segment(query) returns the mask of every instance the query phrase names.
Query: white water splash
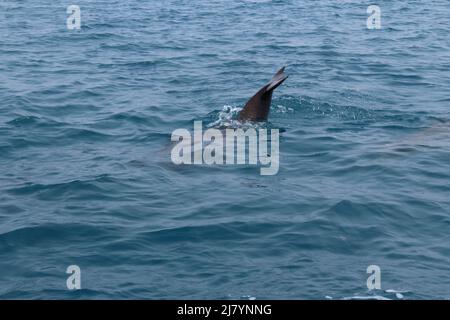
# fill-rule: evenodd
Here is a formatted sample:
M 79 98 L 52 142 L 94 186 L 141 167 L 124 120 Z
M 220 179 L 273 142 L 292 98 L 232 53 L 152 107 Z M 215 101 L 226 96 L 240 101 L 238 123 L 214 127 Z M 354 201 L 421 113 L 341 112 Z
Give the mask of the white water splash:
M 346 297 L 342 299 L 344 300 L 392 300 L 388 298 L 380 295 L 375 295 L 373 296 L 360 296 Z
M 241 107 L 227 105 L 226 104 L 218 114 L 218 119 L 207 126 L 208 127 L 234 127 L 239 126 L 240 122 L 236 120 L 237 116 L 242 109 Z
M 277 113 L 285 114 L 288 113 L 294 113 L 294 109 L 290 107 L 288 107 L 281 105 L 276 105 L 273 109 L 274 112 Z
M 268 125 L 264 122 L 242 122 L 237 119 L 239 113 L 242 109 L 242 107 L 232 106 L 226 104 L 218 114 L 218 119 L 207 125 L 208 128 L 241 128 L 245 130 L 251 128 L 257 129 L 264 128 Z
M 390 289 L 384 291 L 387 293 L 395 294 L 396 298 L 399 299 L 404 299 L 404 295 L 402 294 L 409 292 L 407 291 L 401 291 Z
M 370 295 L 357 295 L 350 297 L 344 297 L 343 300 L 387 300 L 404 299 L 404 294 L 409 292 L 410 291 L 405 291 L 390 289 L 388 289 L 383 291 L 387 294 L 380 295 L 382 294 Z

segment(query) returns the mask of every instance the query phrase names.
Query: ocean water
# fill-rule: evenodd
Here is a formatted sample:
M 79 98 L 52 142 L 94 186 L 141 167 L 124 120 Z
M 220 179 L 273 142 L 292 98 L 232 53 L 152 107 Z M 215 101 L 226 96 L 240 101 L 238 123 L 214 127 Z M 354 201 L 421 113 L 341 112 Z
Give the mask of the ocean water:
M 64 0 L 58 2 L 2 0 L 0 4 L 0 298 L 5 299 L 378 299 L 450 299 L 450 273 L 450 9 L 448 1 L 376 1 L 381 10 L 381 29 L 369 30 L 366 25 L 368 1 L 232 0 L 110 1 Z M 230 117 L 230 110 L 237 110 L 284 64 L 290 78 L 275 92 L 268 126 L 280 129 L 280 169 L 276 176 L 261 176 L 255 166 L 176 166 L 163 151 L 170 147 L 171 132 L 179 127 L 192 130 L 194 121 L 201 120 L 207 127 Z M 81 290 L 68 290 L 66 268 L 72 264 L 81 268 Z M 378 265 L 381 271 L 381 289 L 369 290 L 366 285 L 368 265 Z M 81 8 L 81 30 L 67 30 L 68 4 Z

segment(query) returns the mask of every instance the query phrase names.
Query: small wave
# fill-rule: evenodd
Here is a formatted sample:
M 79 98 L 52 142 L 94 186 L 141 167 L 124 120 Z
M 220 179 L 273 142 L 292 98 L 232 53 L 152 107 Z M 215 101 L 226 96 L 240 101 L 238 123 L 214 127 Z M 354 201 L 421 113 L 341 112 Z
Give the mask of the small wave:
M 50 243 L 65 243 L 66 241 L 75 242 L 82 242 L 87 238 L 99 240 L 102 239 L 112 239 L 112 232 L 116 230 L 114 227 L 102 228 L 98 226 L 90 224 L 70 223 L 43 223 L 41 224 L 24 226 L 10 230 L 7 230 L 0 232 L 0 248 L 2 252 L 9 251 L 14 251 L 24 247 L 41 246 Z
M 114 200 L 114 194 L 110 187 L 112 184 L 117 183 L 117 180 L 104 174 L 86 180 L 73 180 L 65 182 L 51 183 L 28 183 L 8 189 L 7 192 L 12 195 L 24 196 L 33 195 L 42 200 L 53 201 L 57 199 L 67 199 L 71 198 L 86 199 L 91 199 Z
M 299 115 L 299 117 L 306 118 L 326 117 L 337 118 L 343 120 L 361 120 L 374 119 L 374 113 L 363 108 L 349 105 L 342 105 L 325 102 L 306 96 L 299 97 L 291 96 L 283 96 L 273 101 L 277 104 L 274 112 L 283 113 L 295 113 Z
M 14 299 L 18 296 L 25 300 L 38 299 L 61 299 L 61 297 L 68 299 L 111 299 L 117 296 L 112 293 L 106 292 L 106 291 L 86 289 L 83 288 L 79 290 L 58 290 L 54 289 L 26 290 L 12 290 L 8 292 L 4 293 L 0 293 L 0 299 L 5 300 Z
M 342 299 L 345 300 L 392 300 L 388 298 L 381 295 L 372 295 L 374 296 L 367 295 L 369 296 L 358 296 L 346 297 Z
M 374 294 L 369 293 L 365 295 L 361 295 L 357 294 L 353 296 L 349 297 L 344 297 L 343 300 L 394 300 L 396 299 L 401 300 L 405 298 L 403 294 L 409 293 L 409 291 L 401 291 L 392 289 L 388 289 L 383 291 L 379 290 L 373 293 Z
M 39 120 L 39 118 L 34 116 L 19 116 L 5 123 L 15 126 L 19 126 L 33 124 L 37 123 Z
M 108 139 L 112 139 L 114 137 L 111 134 L 94 130 L 83 128 L 69 128 L 62 131 L 60 137 L 66 139 L 71 139 L 78 142 L 79 141 L 91 141 L 98 140 L 96 141 L 102 140 L 104 141 Z
M 133 124 L 142 125 L 149 125 L 153 124 L 149 121 L 149 118 L 144 115 L 134 112 L 118 112 L 120 113 L 115 113 L 107 117 L 105 120 L 110 120 L 120 122 L 128 122 Z
M 19 128 L 25 127 L 48 128 L 53 128 L 65 125 L 65 123 L 60 122 L 50 119 L 46 117 L 39 117 L 31 115 L 21 115 L 17 116 L 13 119 L 6 122 L 8 125 Z

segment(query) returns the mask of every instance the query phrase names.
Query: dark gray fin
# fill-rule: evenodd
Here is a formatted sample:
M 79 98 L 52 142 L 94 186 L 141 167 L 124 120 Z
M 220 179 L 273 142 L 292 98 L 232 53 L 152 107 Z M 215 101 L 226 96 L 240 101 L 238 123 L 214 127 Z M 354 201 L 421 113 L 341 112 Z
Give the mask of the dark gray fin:
M 266 91 L 274 90 L 275 89 L 285 81 L 288 77 L 284 72 L 285 68 L 286 67 L 283 67 L 277 72 L 268 84 L 267 87 Z
M 273 91 L 286 80 L 288 76 L 284 74 L 285 66 L 276 73 L 269 83 L 264 86 L 248 101 L 243 109 L 240 113 L 238 117 L 239 121 L 266 121 L 269 114 Z

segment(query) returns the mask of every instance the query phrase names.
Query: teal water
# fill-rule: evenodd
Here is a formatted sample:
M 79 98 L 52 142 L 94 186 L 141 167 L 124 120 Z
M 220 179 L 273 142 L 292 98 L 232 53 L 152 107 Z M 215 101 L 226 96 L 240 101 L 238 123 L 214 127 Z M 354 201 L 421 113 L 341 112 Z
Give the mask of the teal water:
M 186 1 L 60 1 L 50 4 L 35 0 L 21 1 L 4 0 L 0 4 L 0 299 L 142 298 L 147 299 L 189 298 L 206 299 L 335 299 L 362 298 L 450 299 L 450 94 L 450 9 L 448 1 L 377 1 L 382 13 L 381 30 L 366 29 L 368 1 Z M 194 119 L 212 125 L 232 107 L 239 108 L 284 64 L 290 78 L 275 92 L 269 126 L 280 129 L 280 170 L 276 176 L 261 176 L 255 167 L 175 166 L 162 151 L 170 145 L 170 135 L 175 128 L 192 128 Z M 76 264 L 81 268 L 82 290 L 71 291 L 66 288 L 66 267 Z M 66 30 L 67 7 L 73 3 L 81 7 L 81 30 Z M 380 266 L 382 289 L 369 291 L 366 285 L 368 265 Z

